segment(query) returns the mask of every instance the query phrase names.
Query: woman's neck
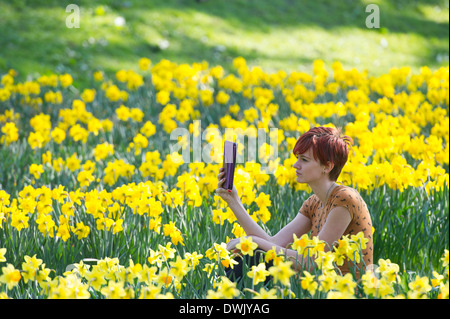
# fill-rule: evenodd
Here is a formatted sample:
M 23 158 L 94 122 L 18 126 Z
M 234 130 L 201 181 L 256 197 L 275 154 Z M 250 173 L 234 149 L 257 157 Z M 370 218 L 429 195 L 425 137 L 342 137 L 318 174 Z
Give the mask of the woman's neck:
M 335 181 L 330 181 L 328 178 L 327 180 L 323 180 L 319 182 L 313 184 L 309 184 L 314 193 L 319 199 L 323 205 L 324 206 L 325 206 L 332 191 L 336 186 L 338 186 Z

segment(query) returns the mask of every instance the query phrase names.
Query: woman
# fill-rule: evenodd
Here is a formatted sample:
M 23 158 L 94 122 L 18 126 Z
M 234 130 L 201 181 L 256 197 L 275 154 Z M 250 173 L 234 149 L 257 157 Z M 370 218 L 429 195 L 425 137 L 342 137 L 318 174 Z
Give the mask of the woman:
M 341 136 L 340 130 L 328 127 L 314 127 L 299 137 L 293 150 L 297 160 L 293 166 L 296 170 L 297 182 L 309 184 L 314 194 L 305 201 L 295 218 L 274 236 L 269 236 L 249 215 L 240 201 L 239 196 L 235 187 L 230 191 L 221 187 L 225 180 L 222 167 L 219 172 L 219 183 L 216 191 L 227 203 L 248 236 L 257 244 L 259 249 L 267 251 L 275 246 L 277 253 L 281 248 L 290 260 L 298 261 L 296 268 L 300 271 L 301 258 L 296 251 L 287 248 L 293 241 L 294 233 L 298 238 L 311 231 L 311 236 L 317 236 L 321 240 L 327 243 L 328 249 L 344 235 L 355 235 L 360 232 L 369 240 L 363 252 L 363 259 L 366 266 L 373 264 L 372 221 L 366 205 L 360 195 L 355 189 L 337 184 L 336 181 L 348 158 L 349 151 L 348 146 L 352 141 L 351 137 Z M 228 250 L 233 250 L 241 239 L 233 239 L 227 245 Z M 347 262 L 339 268 L 343 274 L 350 272 L 350 267 Z

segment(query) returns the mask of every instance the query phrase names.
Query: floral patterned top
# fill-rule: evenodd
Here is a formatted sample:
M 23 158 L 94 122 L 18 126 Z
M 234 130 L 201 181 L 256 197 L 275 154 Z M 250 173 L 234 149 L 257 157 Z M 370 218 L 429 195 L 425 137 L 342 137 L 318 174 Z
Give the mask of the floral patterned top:
M 368 239 L 366 247 L 363 251 L 363 258 L 366 267 L 373 263 L 373 249 L 372 226 L 372 222 L 370 214 L 366 204 L 358 192 L 358 191 L 350 187 L 339 185 L 333 189 L 324 208 L 318 197 L 315 195 L 310 196 L 301 207 L 299 212 L 311 220 L 311 237 L 318 236 L 327 219 L 328 215 L 333 208 L 340 206 L 345 207 L 349 212 L 351 216 L 351 221 L 344 233 L 343 236 L 347 235 L 350 237 L 356 235 L 360 232 L 364 232 L 364 237 Z M 349 273 L 351 263 L 346 262 L 339 267 L 343 274 Z

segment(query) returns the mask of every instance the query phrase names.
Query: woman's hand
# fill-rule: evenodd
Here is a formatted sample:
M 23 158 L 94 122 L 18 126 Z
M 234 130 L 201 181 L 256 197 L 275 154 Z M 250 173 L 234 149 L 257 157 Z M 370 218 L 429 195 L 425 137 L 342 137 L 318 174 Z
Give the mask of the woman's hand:
M 240 200 L 237 191 L 234 185 L 233 186 L 232 190 L 227 190 L 229 189 L 222 188 L 222 186 L 226 180 L 224 169 L 223 167 L 219 169 L 218 179 L 219 178 L 218 186 L 216 190 L 216 194 L 218 194 L 224 201 L 230 205 L 230 204 L 241 201 Z
M 232 251 L 234 253 L 237 248 L 236 249 L 236 245 L 240 242 L 240 238 L 233 238 L 235 239 L 231 239 L 227 244 L 227 249 L 228 251 Z

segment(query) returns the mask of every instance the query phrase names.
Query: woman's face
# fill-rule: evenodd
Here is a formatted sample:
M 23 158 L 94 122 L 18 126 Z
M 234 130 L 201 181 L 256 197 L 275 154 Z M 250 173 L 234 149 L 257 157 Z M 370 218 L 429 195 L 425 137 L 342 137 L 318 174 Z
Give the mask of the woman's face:
M 313 153 L 310 147 L 308 151 L 302 154 L 297 154 L 297 160 L 293 166 L 296 170 L 297 182 L 302 183 L 308 183 L 316 181 L 324 176 L 323 172 L 325 167 L 321 164 L 318 160 L 314 159 Z

